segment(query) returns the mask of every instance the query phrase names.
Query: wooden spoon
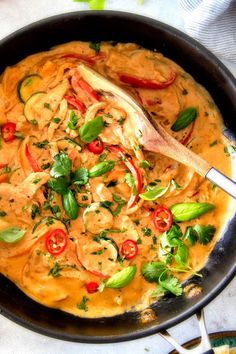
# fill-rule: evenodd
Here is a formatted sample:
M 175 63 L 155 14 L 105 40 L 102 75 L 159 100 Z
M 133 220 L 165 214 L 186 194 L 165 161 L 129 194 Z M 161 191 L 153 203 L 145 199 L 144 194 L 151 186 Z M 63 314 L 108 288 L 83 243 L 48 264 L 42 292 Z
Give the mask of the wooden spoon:
M 128 112 L 133 124 L 136 137 L 138 137 L 145 150 L 160 153 L 173 159 L 191 168 L 203 177 L 209 180 L 213 183 L 218 186 L 231 196 L 236 199 L 236 183 L 218 170 L 210 165 L 207 161 L 190 150 L 180 143 L 165 131 L 165 130 L 158 122 L 154 122 L 146 110 L 121 88 L 108 80 L 90 68 L 83 64 L 79 64 L 78 69 L 82 78 L 88 82 L 95 90 L 101 92 L 106 97 L 111 98 L 119 103 L 119 101 L 127 112 Z

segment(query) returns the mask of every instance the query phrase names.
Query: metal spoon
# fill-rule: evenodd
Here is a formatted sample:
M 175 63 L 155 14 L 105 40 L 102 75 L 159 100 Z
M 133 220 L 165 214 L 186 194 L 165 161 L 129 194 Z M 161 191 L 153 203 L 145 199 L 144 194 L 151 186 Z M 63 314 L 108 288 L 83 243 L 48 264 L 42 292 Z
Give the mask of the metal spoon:
M 147 111 L 128 94 L 122 89 L 93 70 L 83 64 L 79 64 L 78 69 L 82 78 L 88 82 L 94 89 L 106 96 L 111 97 L 122 104 L 123 108 L 129 113 L 130 118 L 132 120 L 136 136 L 143 135 L 139 139 L 145 150 L 160 153 L 173 159 L 195 170 L 198 174 L 207 179 L 222 189 L 231 196 L 236 199 L 236 183 L 211 165 L 201 157 L 190 150 L 180 143 L 165 131 L 165 129 L 157 122 L 152 120 Z

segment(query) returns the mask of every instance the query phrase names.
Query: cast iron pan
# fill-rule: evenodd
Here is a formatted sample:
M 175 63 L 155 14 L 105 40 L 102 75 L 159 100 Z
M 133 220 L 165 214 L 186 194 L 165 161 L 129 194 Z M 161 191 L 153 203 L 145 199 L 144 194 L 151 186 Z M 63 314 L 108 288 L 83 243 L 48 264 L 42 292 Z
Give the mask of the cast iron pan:
M 210 92 L 218 106 L 224 118 L 226 130 L 226 134 L 235 140 L 236 126 L 236 82 L 228 70 L 208 51 L 194 40 L 177 30 L 152 19 L 120 12 L 106 11 L 102 12 L 78 12 L 55 16 L 28 26 L 12 34 L 0 43 L 0 73 L 7 66 L 16 63 L 27 55 L 48 49 L 52 46 L 74 40 L 96 41 L 105 40 L 128 42 L 135 42 L 147 48 L 156 49 L 179 64 Z M 54 309 L 47 308 L 38 304 L 24 295 L 17 287 L 4 277 L 0 276 L 0 306 L 2 314 L 21 325 L 40 333 L 60 339 L 79 342 L 98 343 L 122 341 L 129 340 L 150 335 L 179 323 L 207 304 L 229 283 L 236 271 L 235 261 L 236 257 L 236 217 L 228 223 L 226 231 L 211 254 L 208 262 L 202 271 L 203 279 L 195 279 L 203 286 L 203 293 L 194 299 L 167 297 L 154 306 L 158 320 L 149 324 L 141 325 L 138 320 L 139 313 L 126 314 L 107 319 L 91 320 L 81 319 Z

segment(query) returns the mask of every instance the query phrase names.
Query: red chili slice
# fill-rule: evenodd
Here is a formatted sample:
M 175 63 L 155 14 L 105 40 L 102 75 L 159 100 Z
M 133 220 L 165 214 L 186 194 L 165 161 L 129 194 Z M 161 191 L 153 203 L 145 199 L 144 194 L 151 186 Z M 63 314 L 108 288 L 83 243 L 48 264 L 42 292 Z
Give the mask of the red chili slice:
M 118 156 L 122 158 L 122 160 L 126 166 L 127 166 L 131 173 L 134 179 L 136 187 L 137 192 L 134 196 L 133 192 L 128 202 L 127 208 L 130 208 L 134 206 L 136 201 L 139 199 L 139 194 L 141 193 L 142 187 L 142 176 L 140 171 L 135 165 L 132 159 L 133 158 L 128 157 L 124 151 L 124 150 L 117 146 L 111 145 L 106 144 L 106 146 L 111 152 L 115 152 Z
M 78 72 L 73 75 L 71 82 L 73 88 L 76 92 L 77 87 L 78 88 L 82 89 L 84 93 L 89 97 L 92 102 L 96 102 L 95 103 L 100 101 L 100 99 L 96 92 L 85 80 L 81 78 L 80 74 Z
M 54 255 L 58 255 L 62 253 L 65 249 L 67 245 L 68 241 L 68 238 L 66 233 L 61 229 L 56 229 L 51 232 L 50 232 L 45 241 L 45 244 L 46 248 L 50 254 Z
M 12 122 L 8 122 L 2 125 L 4 126 L 1 127 L 1 131 L 4 142 L 10 142 L 16 139 L 15 135 L 16 129 L 16 124 Z
M 86 288 L 88 293 L 93 293 L 97 291 L 99 285 L 97 284 L 99 283 L 94 282 L 90 282 L 86 284 Z
M 171 211 L 167 208 L 162 206 L 158 207 L 157 207 L 153 213 L 152 217 L 155 228 L 159 231 L 162 232 L 169 230 L 173 222 L 172 215 Z
M 33 171 L 34 172 L 39 172 L 41 171 L 36 161 L 33 157 L 30 152 L 27 143 L 25 146 L 25 154 Z
M 104 149 L 104 145 L 102 141 L 99 139 L 97 139 L 91 142 L 87 145 L 89 151 L 95 154 L 100 154 L 102 153 Z
M 67 95 L 64 96 L 64 97 L 68 103 L 75 107 L 77 109 L 82 113 L 86 112 L 85 111 L 85 106 L 80 102 L 79 101 L 79 100 L 71 96 Z
M 169 79 L 164 82 L 159 82 L 151 80 L 140 78 L 137 77 L 124 74 L 120 74 L 119 77 L 120 81 L 130 85 L 138 88 L 155 89 L 163 89 L 171 85 L 175 80 L 177 75 L 176 72 L 172 71 L 170 75 Z
M 125 257 L 127 259 L 132 259 L 137 255 L 138 251 L 138 247 L 136 242 L 132 240 L 128 239 L 122 243 L 120 250 L 121 255 Z

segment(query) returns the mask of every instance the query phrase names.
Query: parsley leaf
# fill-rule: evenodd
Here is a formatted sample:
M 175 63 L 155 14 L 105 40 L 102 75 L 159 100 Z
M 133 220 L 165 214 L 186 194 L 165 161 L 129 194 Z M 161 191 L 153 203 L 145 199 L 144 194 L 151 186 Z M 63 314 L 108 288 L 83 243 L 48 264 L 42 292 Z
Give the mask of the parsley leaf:
M 69 183 L 67 179 L 61 176 L 62 177 L 54 178 L 49 179 L 48 183 L 48 187 L 50 188 L 57 193 L 61 195 L 67 193 L 68 189 Z
M 88 297 L 84 296 L 83 297 L 80 303 L 78 305 L 77 303 L 77 308 L 81 310 L 84 310 L 86 312 L 88 311 L 87 302 L 89 300 Z
M 194 245 L 196 242 L 197 241 L 201 244 L 205 245 L 211 241 L 214 235 L 216 230 L 214 226 L 212 225 L 206 225 L 208 226 L 200 225 L 195 225 L 195 226 L 187 228 L 185 233 L 184 238 L 185 239 L 189 241 L 190 245 Z
M 159 277 L 166 271 L 166 266 L 164 262 L 157 261 L 155 262 L 147 262 L 143 263 L 141 270 L 141 272 L 144 278 L 149 282 L 157 282 L 159 281 Z
M 54 156 L 54 160 L 51 171 L 50 170 L 50 175 L 55 178 L 62 177 L 60 176 L 65 176 L 69 177 L 72 163 L 67 154 L 63 152 L 60 152 L 60 153 Z
M 166 276 L 165 272 L 164 274 L 160 276 L 159 281 L 159 285 L 164 289 L 167 291 L 168 291 L 177 296 L 179 296 L 182 294 L 183 290 L 181 284 L 178 279 L 173 276 Z

